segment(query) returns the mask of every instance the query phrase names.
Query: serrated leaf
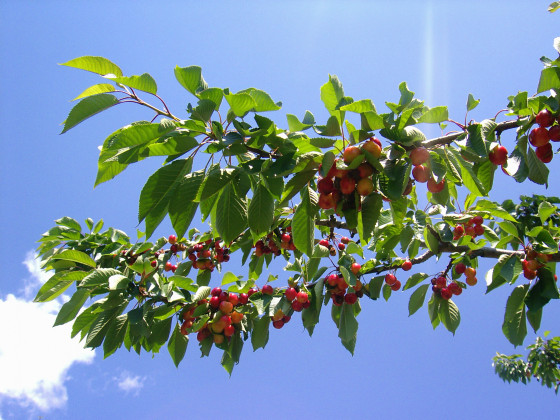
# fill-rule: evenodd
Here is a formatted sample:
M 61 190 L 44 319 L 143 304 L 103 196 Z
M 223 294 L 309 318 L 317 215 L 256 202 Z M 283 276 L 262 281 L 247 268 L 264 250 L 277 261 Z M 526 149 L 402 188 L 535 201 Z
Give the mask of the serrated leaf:
M 408 304 L 409 316 L 410 316 L 423 306 L 425 299 L 426 294 L 429 286 L 429 284 L 425 284 L 420 286 L 411 294 L 410 299 Z
M 52 300 L 61 294 L 75 282 L 83 279 L 88 274 L 83 271 L 63 271 L 55 274 L 41 287 L 33 301 L 36 302 L 44 302 Z
M 253 100 L 255 104 L 251 111 L 258 112 L 273 111 L 281 109 L 281 103 L 275 103 L 272 99 L 269 94 L 261 90 L 253 88 L 249 88 L 238 92 L 240 94 L 247 93 Z
M 116 275 L 123 274 L 118 270 L 110 268 L 99 268 L 88 273 L 79 284 L 78 287 L 94 287 L 103 285 L 108 287 L 108 281 L 111 276 Z
M 315 214 L 314 210 L 316 206 L 316 199 L 314 203 L 312 199 L 314 192 L 310 192 L 310 188 L 305 188 L 301 194 L 302 200 L 296 211 L 292 220 L 292 230 L 293 242 L 297 249 L 309 256 L 311 256 L 313 252 L 313 248 L 315 224 Z
M 117 76 L 121 76 L 122 72 L 120 68 L 115 64 L 109 60 L 103 57 L 95 56 L 82 56 L 60 64 L 61 65 L 80 69 L 92 72 L 100 75 L 113 74 Z
M 446 106 L 438 106 L 433 108 L 426 108 L 423 112 L 422 116 L 418 119 L 418 123 L 438 123 L 443 122 L 448 120 L 448 110 Z
M 119 76 L 109 75 L 104 77 L 113 81 L 118 84 L 124 85 L 128 87 L 150 93 L 156 96 L 157 92 L 157 85 L 155 81 L 152 76 L 147 73 L 145 73 L 139 76 L 135 75 L 129 77 L 123 76 Z
M 268 190 L 263 184 L 259 183 L 257 188 L 249 205 L 248 212 L 248 223 L 251 231 L 258 235 L 269 232 L 274 218 L 274 199 Z
M 168 342 L 168 350 L 174 363 L 177 368 L 184 357 L 189 340 L 188 336 L 183 335 L 180 331 L 179 325 L 176 324 L 173 332 Z
M 106 358 L 115 352 L 119 348 L 120 348 L 124 340 L 124 339 L 128 325 L 128 316 L 125 314 L 117 316 L 111 324 L 107 332 L 104 342 L 103 341 L 104 358 Z
M 553 89 L 560 89 L 560 68 L 556 67 L 547 67 L 542 70 L 538 84 L 537 93 L 539 93 Z
M 58 313 L 55 321 L 54 326 L 62 325 L 74 319 L 85 302 L 90 295 L 88 290 L 84 289 L 78 289 L 72 296 L 70 300 L 63 305 L 60 309 Z
M 270 316 L 264 316 L 253 321 L 253 329 L 251 335 L 251 342 L 254 351 L 260 348 L 264 348 L 268 342 L 269 338 L 269 334 Z
M 357 336 L 358 324 L 355 315 L 353 306 L 346 303 L 343 303 L 339 321 L 338 325 L 339 329 L 339 333 L 338 335 L 340 338 L 342 343 L 348 351 L 353 355 Z
M 548 180 L 549 170 L 546 164 L 541 161 L 537 156 L 533 148 L 529 147 L 527 158 L 527 163 L 529 172 L 528 177 L 530 180 L 540 185 L 547 184 Z
M 454 334 L 460 323 L 460 315 L 459 310 L 455 303 L 451 300 L 442 299 L 438 309 L 439 313 L 439 317 L 442 323 L 446 328 L 446 329 Z
M 528 310 L 526 313 L 527 320 L 528 320 L 534 332 L 536 333 L 540 327 L 542 316 L 542 308 L 539 309 L 535 311 Z
M 248 224 L 247 215 L 247 205 L 246 200 L 237 193 L 233 185 L 230 182 L 224 189 L 217 203 L 216 228 L 222 239 L 227 245 L 247 228 Z
M 89 96 L 83 99 L 72 108 L 68 116 L 64 122 L 64 127 L 61 133 L 62 134 L 66 132 L 80 123 L 94 115 L 119 103 L 118 99 L 114 95 L 108 94 L 98 94 L 93 96 Z
M 87 335 L 85 347 L 94 348 L 99 347 L 102 343 L 111 325 L 111 324 L 124 308 L 126 304 L 125 304 L 106 310 L 97 315 L 97 316 L 89 328 Z
M 191 93 L 197 97 L 198 93 L 208 88 L 208 86 L 201 74 L 201 68 L 198 66 L 191 66 L 182 68 L 177 65 L 174 70 L 175 76 L 179 83 L 186 89 Z
M 94 260 L 89 256 L 83 252 L 77 250 L 69 249 L 61 252 L 52 256 L 51 259 L 71 261 L 83 264 L 93 268 L 95 268 L 96 264 Z
M 529 288 L 529 283 L 518 287 L 513 290 L 507 301 L 502 330 L 506 338 L 515 346 L 522 345 L 527 332 L 525 316 L 525 301 Z
M 309 170 L 296 173 L 287 183 L 284 189 L 280 202 L 279 207 L 285 206 L 288 202 L 292 198 L 301 191 L 304 186 L 308 184 L 310 180 L 314 178 L 316 171 L 314 170 Z
M 96 84 L 84 90 L 82 93 L 72 100 L 73 101 L 87 97 L 95 95 L 109 92 L 113 92 L 115 91 L 115 87 L 113 85 L 109 84 Z
M 477 106 L 480 102 L 480 100 L 476 100 L 472 94 L 470 94 L 469 93 L 466 108 L 467 106 L 467 112 L 471 111 L 477 107 Z
M 403 288 L 403 291 L 413 287 L 420 283 L 422 281 L 426 279 L 429 275 L 425 273 L 416 273 L 411 276 L 410 276 L 405 285 Z
M 361 236 L 362 245 L 365 245 L 371 238 L 379 217 L 381 210 L 383 206 L 383 202 L 381 194 L 374 193 L 365 197 L 362 202 L 362 210 L 359 214 L 359 221 L 361 221 L 361 225 L 364 233 Z
M 159 169 L 149 177 L 140 194 L 138 221 L 142 222 L 145 218 L 151 214 L 161 214 L 163 209 L 164 215 L 167 211 L 167 206 L 179 184 L 181 184 L 183 176 L 191 170 L 192 166 L 192 158 L 175 161 Z M 149 228 L 146 222 L 146 235 L 148 238 L 159 223 L 159 221 L 151 222 Z
M 180 182 L 175 192 L 172 200 L 170 200 L 168 212 L 173 227 L 179 239 L 183 236 L 189 227 L 198 207 L 198 203 L 194 202 L 204 179 L 204 170 L 199 171 L 193 172 L 186 175 Z
M 234 116 L 242 117 L 248 112 L 254 109 L 257 105 L 255 101 L 250 94 L 246 93 L 239 93 L 235 94 L 223 95 L 231 108 L 231 111 L 236 115 Z

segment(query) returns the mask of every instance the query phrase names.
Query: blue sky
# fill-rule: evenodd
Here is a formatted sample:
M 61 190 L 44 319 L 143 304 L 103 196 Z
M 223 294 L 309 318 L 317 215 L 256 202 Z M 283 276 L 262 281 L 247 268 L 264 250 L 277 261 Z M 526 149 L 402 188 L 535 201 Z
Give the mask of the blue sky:
M 104 361 L 102 354 L 82 350 L 62 327 L 50 329 L 58 302 L 44 306 L 30 303 L 42 277 L 30 255 L 40 234 L 51 227 L 55 219 L 67 215 L 83 221 L 87 216 L 135 234 L 139 189 L 161 162 L 143 162 L 129 168 L 116 179 L 93 189 L 97 163 L 97 147 L 110 132 L 132 121 L 153 117 L 134 105 L 118 107 L 85 122 L 61 137 L 58 133 L 76 95 L 99 80 L 91 74 L 56 65 L 82 55 L 103 55 L 118 64 L 127 75 L 149 72 L 157 81 L 159 91 L 175 114 L 183 115 L 190 95 L 174 81 L 173 66 L 201 65 L 207 83 L 237 91 L 251 86 L 267 91 L 275 101 L 282 100 L 284 109 L 270 116 L 284 126 L 286 112 L 301 116 L 310 109 L 319 122 L 327 116 L 318 92 L 330 73 L 338 75 L 348 95 L 356 99 L 371 98 L 381 111 L 385 101 L 398 101 L 398 84 L 403 81 L 429 106 L 448 105 L 451 118 L 462 121 L 469 92 L 482 102 L 469 118 L 481 121 L 507 106 L 507 97 L 523 90 L 535 93 L 543 55 L 553 56 L 552 39 L 558 35 L 558 15 L 546 13 L 547 1 L 438 1 L 174 2 L 44 2 L 3 0 L 0 4 L 0 123 L 2 150 L 0 157 L 0 255 L 4 255 L 4 272 L 0 280 L 0 418 L 114 419 L 133 418 L 197 418 L 212 416 L 279 419 L 303 416 L 310 418 L 501 418 L 552 417 L 559 404 L 553 392 L 535 383 L 528 386 L 504 384 L 493 372 L 490 361 L 495 352 L 512 353 L 516 351 L 502 335 L 503 308 L 511 289 L 504 287 L 485 296 L 483 282 L 455 300 L 461 311 L 462 322 L 455 336 L 440 328 L 432 331 L 425 308 L 408 318 L 408 293 L 397 294 L 389 301 L 364 301 L 354 357 L 341 346 L 330 317 L 324 316 L 310 339 L 297 318 L 280 331 L 273 331 L 267 348 L 253 353 L 247 346 L 231 379 L 220 365 L 217 352 L 202 360 L 192 342 L 178 370 L 165 351 L 153 358 L 121 350 Z M 560 195 L 556 181 L 560 175 L 557 155 L 551 164 L 550 189 L 498 175 L 491 198 L 498 201 L 526 194 Z M 545 309 L 542 326 L 560 336 L 558 303 L 554 302 Z M 423 265 L 422 271 L 435 274 L 446 262 Z M 513 135 L 503 134 L 504 145 L 513 147 Z M 164 224 L 155 235 L 169 235 L 169 224 Z M 229 271 L 244 271 L 232 262 Z M 526 345 L 535 337 L 529 333 Z

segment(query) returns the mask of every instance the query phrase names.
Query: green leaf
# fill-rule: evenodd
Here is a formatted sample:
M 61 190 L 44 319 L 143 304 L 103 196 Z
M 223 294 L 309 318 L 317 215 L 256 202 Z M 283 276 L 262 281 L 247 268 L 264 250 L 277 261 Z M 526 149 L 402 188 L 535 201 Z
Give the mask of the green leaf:
M 257 112 L 273 111 L 281 109 L 281 103 L 275 103 L 269 95 L 269 94 L 261 90 L 253 88 L 249 88 L 238 92 L 237 94 L 249 94 L 254 101 L 255 105 L 252 109 L 252 111 Z
M 438 297 L 434 294 L 432 294 L 432 296 L 428 303 L 428 312 L 431 324 L 434 329 L 438 326 L 440 322 L 439 309 L 440 306 L 443 299 L 442 299 Z
M 543 69 L 541 73 L 537 90 L 537 94 L 552 89 L 560 89 L 560 68 L 556 67 L 548 67 Z
M 452 300 L 445 300 L 443 299 L 440 304 L 438 312 L 439 312 L 439 317 L 446 329 L 454 334 L 460 323 L 460 314 L 458 308 Z
M 92 72 L 100 75 L 113 74 L 117 76 L 122 76 L 122 72 L 120 68 L 115 64 L 109 60 L 103 57 L 95 56 L 82 56 L 60 64 L 61 65 L 80 69 Z
M 343 303 L 339 321 L 338 325 L 339 327 L 339 336 L 344 347 L 353 355 L 357 337 L 358 323 L 355 316 L 354 309 L 354 305 Z
M 536 311 L 527 310 L 526 314 L 527 318 L 534 332 L 536 333 L 540 327 L 542 316 L 542 308 L 541 308 Z
M 195 215 L 198 205 L 195 200 L 204 178 L 204 170 L 192 172 L 184 176 L 180 182 L 174 194 L 173 198 L 169 203 L 169 216 L 173 227 L 176 233 L 178 238 L 183 237 Z
M 183 335 L 180 331 L 180 328 L 178 324 L 176 324 L 173 333 L 169 339 L 168 346 L 168 350 L 174 363 L 177 368 L 184 357 L 189 340 L 188 336 Z
M 525 284 L 514 289 L 507 301 L 502 330 L 506 338 L 515 346 L 522 345 L 527 332 L 525 316 L 525 301 L 529 288 L 529 284 Z
M 116 275 L 123 274 L 118 270 L 110 268 L 99 268 L 92 271 L 86 276 L 83 279 L 78 286 L 81 287 L 95 287 L 103 285 L 108 287 L 108 281 L 111 276 Z
M 292 228 L 293 242 L 297 249 L 309 256 L 311 256 L 313 252 L 313 248 L 315 224 L 315 213 L 317 205 L 317 197 L 314 191 L 312 191 L 309 187 L 304 189 L 301 194 L 302 200 L 295 213 L 292 222 Z
M 227 168 L 221 169 L 219 165 L 215 165 L 208 172 L 203 184 L 198 193 L 197 200 L 201 201 L 205 200 L 220 191 L 231 182 L 234 177 L 238 174 L 238 169 L 232 168 Z
M 114 75 L 105 76 L 106 78 L 111 80 L 118 84 L 124 85 L 129 87 L 135 89 L 150 93 L 156 96 L 157 92 L 157 86 L 155 81 L 152 76 L 147 73 L 145 73 L 139 76 L 134 75 L 129 77 L 123 76 L 112 76 Z
M 247 213 L 247 204 L 245 198 L 240 196 L 232 184 L 228 184 L 224 189 L 218 201 L 217 206 L 218 210 L 216 218 L 216 228 L 222 239 L 227 245 L 247 228 L 248 224 Z
M 431 251 L 435 254 L 439 254 L 439 242 L 438 238 L 434 235 L 433 231 L 426 226 L 424 229 L 423 233 L 425 241 L 430 251 Z
M 554 1 L 549 5 L 548 10 L 551 14 L 552 13 L 560 9 L 560 2 L 558 1 Z M 555 46 L 557 50 L 560 54 L 560 47 L 556 47 L 556 43 Z M 555 38 L 555 43 L 557 39 L 558 41 L 558 38 Z
M 560 295 L 552 272 L 551 272 L 546 266 L 538 269 L 538 280 L 529 291 L 525 299 L 525 303 L 530 311 L 536 312 L 544 306 L 552 299 L 559 299 Z
M 345 105 L 339 108 L 343 111 L 348 111 L 356 113 L 372 112 L 376 112 L 375 107 L 371 99 L 365 99 L 357 101 Z
M 230 106 L 232 111 L 235 115 L 239 117 L 243 117 L 246 113 L 254 109 L 257 105 L 255 101 L 251 95 L 247 93 L 240 93 L 234 94 L 224 95 L 226 100 Z
M 167 210 L 167 206 L 175 191 L 182 181 L 183 176 L 191 170 L 192 166 L 192 158 L 175 161 L 159 169 L 147 179 L 148 180 L 142 189 L 140 196 L 138 221 L 142 222 L 149 214 L 162 214 L 162 206 L 164 215 Z M 161 220 L 150 223 L 146 222 L 146 236 L 149 237 Z
M 410 299 L 408 304 L 409 316 L 415 313 L 419 308 L 423 306 L 425 299 L 426 294 L 429 286 L 429 284 L 425 284 L 420 286 L 411 294 Z
M 529 147 L 527 158 L 527 163 L 529 171 L 528 178 L 532 181 L 540 185 L 547 184 L 548 180 L 549 170 L 546 164 L 541 161 L 537 156 L 533 148 Z
M 110 309 L 105 310 L 99 314 L 97 316 L 89 328 L 87 335 L 85 347 L 94 348 L 99 347 L 102 343 L 113 321 L 122 311 L 126 305 L 127 301 L 124 304 Z
M 268 342 L 269 338 L 269 334 L 270 316 L 264 316 L 253 321 L 253 329 L 251 335 L 251 341 L 254 351 L 260 348 L 264 348 Z
M 538 210 L 538 214 L 542 224 L 544 225 L 547 219 L 557 211 L 558 209 L 557 207 L 553 205 L 546 201 L 542 201 L 539 205 Z
M 424 273 L 416 273 L 411 276 L 410 276 L 405 285 L 403 288 L 403 291 L 413 287 L 415 286 L 428 277 L 428 274 Z
M 88 274 L 83 271 L 63 271 L 55 274 L 41 287 L 33 301 L 36 302 L 44 302 L 52 300 L 56 298 L 75 282 L 81 280 Z
M 482 124 L 472 124 L 467 127 L 468 134 L 466 145 L 469 151 L 476 153 L 480 157 L 487 157 L 487 152 L 482 132 Z
M 418 120 L 418 123 L 439 123 L 448 120 L 448 110 L 446 106 L 438 106 L 433 108 L 425 108 L 424 111 L 425 111 L 422 115 Z
M 329 75 L 329 81 L 322 86 L 320 90 L 321 92 L 321 99 L 329 112 L 335 111 L 342 98 L 344 97 L 344 92 L 341 83 L 336 75 Z
M 120 315 L 114 319 L 109 328 L 106 335 L 104 342 L 103 341 L 104 358 L 106 358 L 115 352 L 122 345 L 128 326 L 128 317 L 125 313 L 124 315 Z
M 119 103 L 118 99 L 114 95 L 108 94 L 97 94 L 99 95 L 89 96 L 83 99 L 72 108 L 68 116 L 64 122 L 64 127 L 61 134 L 63 134 L 83 121 L 94 115 Z
M 309 170 L 296 173 L 287 183 L 284 189 L 280 202 L 279 207 L 286 206 L 289 200 L 294 197 L 297 193 L 301 191 L 303 187 L 309 183 L 311 179 L 313 179 L 316 173 L 316 170 Z
M 477 106 L 480 102 L 480 100 L 475 100 L 474 96 L 471 94 L 468 95 L 467 106 L 467 112 L 471 111 L 477 107 Z
M 51 259 L 71 261 L 83 264 L 93 268 L 97 266 L 94 260 L 89 256 L 83 252 L 76 250 L 69 249 L 61 252 L 52 256 Z
M 365 197 L 362 202 L 362 210 L 359 214 L 359 221 L 361 221 L 361 225 L 364 233 L 361 236 L 362 245 L 365 245 L 371 238 L 379 217 L 381 210 L 383 206 L 383 202 L 381 194 L 374 193 L 376 194 L 371 194 Z
M 115 91 L 115 87 L 113 85 L 109 84 L 97 84 L 88 88 L 75 98 L 71 100 L 74 101 L 86 97 L 95 95 L 109 92 L 113 92 Z
M 248 212 L 248 221 L 251 231 L 258 235 L 265 233 L 268 233 L 273 222 L 274 214 L 274 199 L 266 187 L 260 182 L 249 205 Z
M 179 83 L 186 89 L 191 93 L 196 96 L 202 91 L 208 88 L 208 86 L 201 74 L 201 68 L 197 66 L 191 66 L 182 68 L 177 65 L 174 70 L 175 76 Z
M 86 289 L 78 289 L 73 295 L 70 300 L 63 305 L 60 309 L 53 326 L 56 326 L 64 324 L 74 319 L 85 302 L 90 295 L 89 291 Z

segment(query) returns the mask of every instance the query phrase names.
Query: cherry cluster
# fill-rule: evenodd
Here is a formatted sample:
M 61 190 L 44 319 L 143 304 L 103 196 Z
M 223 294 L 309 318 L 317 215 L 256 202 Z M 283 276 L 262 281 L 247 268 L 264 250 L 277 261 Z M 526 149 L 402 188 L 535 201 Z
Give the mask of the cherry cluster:
M 356 284 L 352 287 L 353 291 L 348 291 L 349 286 L 341 273 L 333 273 L 325 277 L 325 283 L 331 294 L 332 303 L 336 306 L 341 306 L 344 302 L 351 305 L 357 302 L 358 298 L 363 297 L 363 285 L 360 280 L 356 280 Z M 361 265 L 357 263 L 352 263 L 351 270 L 355 275 L 359 272 Z
M 464 274 L 466 279 L 465 281 L 469 286 L 473 286 L 477 284 L 476 271 L 477 270 L 472 267 L 467 267 L 465 264 L 460 262 L 461 263 L 457 263 L 454 267 L 455 273 L 459 275 Z
M 401 283 L 396 277 L 393 273 L 389 273 L 385 275 L 385 283 L 390 286 L 391 290 L 396 291 L 400 290 L 401 284 Z
M 529 142 L 536 148 L 535 152 L 538 158 L 544 163 L 549 163 L 553 157 L 553 151 L 550 141 L 559 142 L 560 140 L 560 115 L 555 116 L 547 109 L 543 109 L 535 116 L 535 121 L 538 125 L 538 127 L 532 129 L 529 135 Z
M 432 287 L 432 291 L 437 295 L 446 300 L 448 300 L 454 295 L 460 295 L 463 290 L 461 286 L 456 282 L 451 282 L 447 285 L 447 278 L 442 275 L 431 280 Z
M 318 206 L 325 210 L 329 209 L 342 210 L 356 208 L 356 202 L 359 202 L 359 197 L 364 197 L 370 194 L 374 191 L 374 185 L 372 176 L 375 171 L 374 167 L 368 162 L 364 162 L 365 152 L 370 154 L 377 159 L 381 156 L 382 150 L 382 146 L 380 140 L 375 137 L 371 138 L 359 146 L 348 146 L 343 153 L 343 161 L 346 166 L 338 167 L 337 162 L 339 162 L 338 158 L 334 161 L 326 176 L 318 181 L 317 186 L 319 194 Z M 356 165 L 355 159 L 361 159 L 359 165 Z
M 537 277 L 537 270 L 542 267 L 548 260 L 548 255 L 536 252 L 530 245 L 526 250 L 526 258 L 522 260 L 523 274 L 529 281 Z
M 286 316 L 280 308 L 271 318 L 272 322 L 274 328 L 279 329 L 280 329 L 287 323 L 291 320 L 291 316 L 287 315 Z
M 187 335 L 195 320 L 193 316 L 196 307 L 204 304 L 208 304 L 210 319 L 197 333 L 197 340 L 200 342 L 211 336 L 215 344 L 220 344 L 235 334 L 236 330 L 240 329 L 240 324 L 244 317 L 243 313 L 237 309 L 248 303 L 249 296 L 257 291 L 257 289 L 252 289 L 247 293 L 242 293 L 238 294 L 225 292 L 220 287 L 216 287 L 211 290 L 210 299 L 204 299 L 198 302 L 195 307 L 190 307 L 183 312 L 183 323 L 181 327 L 181 332 L 185 335 Z
M 279 234 L 280 240 L 279 241 L 275 240 L 274 232 L 269 233 L 265 239 L 257 241 L 254 246 L 255 250 L 255 256 L 259 257 L 263 255 L 272 254 L 276 256 L 280 256 L 282 251 L 280 250 L 282 249 L 294 251 L 296 248 L 293 242 L 293 238 L 291 232 L 291 226 L 289 226 L 285 229 L 282 229 L 280 235 Z
M 482 216 L 474 216 L 466 222 L 455 227 L 453 231 L 453 239 L 457 240 L 466 235 L 476 238 L 478 236 L 482 236 L 484 233 L 484 228 L 483 224 L 484 220 Z
M 297 312 L 301 312 L 305 308 L 309 307 L 310 303 L 308 293 L 302 290 L 298 291 L 297 287 L 289 287 L 285 290 L 284 295 L 287 301 L 291 303 L 292 309 Z
M 209 239 L 198 243 L 187 248 L 182 244 L 175 243 L 176 239 L 175 235 L 171 235 L 168 242 L 172 243 L 171 248 L 172 253 L 174 245 L 178 245 L 177 250 L 181 250 L 182 247 L 187 249 L 187 256 L 193 263 L 192 267 L 196 269 L 213 271 L 216 265 L 223 262 L 228 262 L 230 259 L 230 252 L 229 248 L 222 248 L 220 239 Z
M 318 244 L 328 249 L 331 256 L 336 256 L 336 249 L 338 248 L 339 251 L 343 251 L 346 247 L 346 245 L 350 243 L 350 239 L 347 237 L 341 237 L 340 242 L 336 243 L 334 235 L 331 235 L 325 239 L 321 239 Z M 331 241 L 333 242 L 331 245 Z
M 424 147 L 416 147 L 410 151 L 409 157 L 413 166 L 412 175 L 416 182 L 423 183 L 427 183 L 428 190 L 432 193 L 437 193 L 442 191 L 445 187 L 445 179 L 441 179 L 438 183 L 433 177 L 431 171 L 425 163 L 429 161 L 430 155 L 428 150 Z M 407 195 L 408 185 L 407 186 L 403 195 Z

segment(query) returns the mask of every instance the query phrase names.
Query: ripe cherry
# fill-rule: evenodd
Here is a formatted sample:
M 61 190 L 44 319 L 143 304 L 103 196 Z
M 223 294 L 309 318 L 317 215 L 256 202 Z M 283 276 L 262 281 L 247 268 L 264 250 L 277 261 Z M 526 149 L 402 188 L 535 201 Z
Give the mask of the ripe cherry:
M 412 170 L 412 174 L 414 178 L 417 182 L 423 183 L 427 182 L 430 176 L 430 172 L 429 170 L 426 166 L 422 165 L 417 165 L 419 166 L 415 166 Z
M 361 268 L 361 265 L 357 263 L 353 263 L 351 266 L 351 270 L 353 274 L 357 275 L 359 272 Z
M 289 287 L 285 292 L 285 296 L 288 301 L 291 302 L 295 299 L 298 293 L 297 292 L 295 288 L 291 287 Z
M 455 266 L 455 272 L 458 274 L 462 274 L 464 273 L 466 269 L 466 265 L 463 263 L 457 263 Z
M 303 304 L 308 301 L 309 297 L 307 293 L 303 291 L 299 291 L 301 292 L 298 292 L 296 297 L 297 301 Z
M 449 300 L 452 296 L 452 292 L 448 289 L 450 288 L 442 288 L 440 291 L 442 299 Z
M 405 271 L 409 271 L 412 267 L 412 262 L 409 260 L 407 260 L 402 263 L 401 268 Z
M 490 151 L 489 156 L 489 160 L 495 165 L 502 165 L 506 163 L 507 161 L 507 157 L 508 153 L 507 149 L 503 146 L 501 145 L 497 145 Z
M 539 126 L 531 130 L 529 136 L 529 140 L 531 144 L 535 147 L 539 147 L 549 143 L 550 139 L 550 135 L 547 129 L 544 127 Z
M 347 293 L 344 297 L 344 301 L 348 304 L 355 304 L 358 299 L 357 295 L 354 293 Z
M 439 183 L 435 181 L 436 180 L 432 177 L 431 176 L 427 182 L 427 186 L 428 190 L 432 193 L 438 193 L 442 191 L 445 187 L 445 179 L 441 179 Z
M 268 285 L 270 284 L 265 284 L 262 288 L 261 290 L 263 294 L 265 294 L 272 295 L 274 292 L 272 286 Z
M 393 285 L 398 281 L 395 275 L 390 273 L 387 273 L 385 277 L 385 281 L 389 286 Z
M 540 160 L 544 163 L 548 163 L 552 160 L 553 156 L 553 149 L 551 144 L 549 143 L 548 143 L 542 146 L 538 147 L 537 147 L 535 151 L 538 158 Z
M 418 147 L 411 150 L 410 155 L 411 163 L 415 166 L 421 165 L 426 162 L 429 158 L 429 150 L 424 147 Z
M 354 146 L 349 146 L 344 150 L 343 157 L 345 164 L 349 164 L 362 153 L 360 149 L 358 147 Z
M 554 122 L 554 117 L 551 112 L 547 109 L 543 109 L 537 114 L 534 121 L 542 127 L 547 127 L 551 126 Z
M 391 290 L 395 291 L 399 290 L 401 286 L 401 282 L 398 280 L 396 280 L 395 283 L 390 286 Z
M 169 243 L 171 244 L 175 244 L 177 241 L 177 236 L 175 235 L 169 235 L 168 240 Z

